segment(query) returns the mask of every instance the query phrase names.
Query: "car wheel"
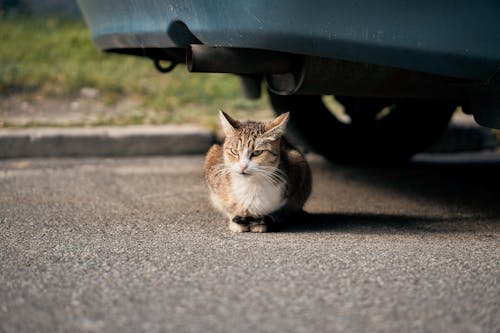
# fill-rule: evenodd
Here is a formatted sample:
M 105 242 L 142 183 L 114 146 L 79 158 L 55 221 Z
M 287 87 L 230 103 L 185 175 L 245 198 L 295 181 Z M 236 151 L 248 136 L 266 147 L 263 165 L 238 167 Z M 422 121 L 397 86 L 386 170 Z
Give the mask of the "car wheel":
M 321 96 L 299 95 L 280 96 L 269 91 L 270 101 L 275 112 L 279 114 L 289 111 L 291 115 L 288 127 L 288 137 L 293 143 L 321 154 L 333 162 L 378 164 L 397 163 L 407 161 L 413 155 L 424 150 L 440 137 L 444 131 L 456 107 L 453 102 L 437 100 L 395 100 L 380 98 L 350 97 L 337 96 L 336 100 L 344 106 L 344 115 L 333 114 Z

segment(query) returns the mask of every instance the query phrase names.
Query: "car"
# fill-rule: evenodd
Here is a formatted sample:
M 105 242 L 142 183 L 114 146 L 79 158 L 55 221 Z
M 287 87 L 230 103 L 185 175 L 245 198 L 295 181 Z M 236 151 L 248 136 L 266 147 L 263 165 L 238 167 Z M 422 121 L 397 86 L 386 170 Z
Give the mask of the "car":
M 291 139 L 336 161 L 355 162 L 403 161 L 426 148 L 442 134 L 457 106 L 473 116 L 479 124 L 494 128 L 500 128 L 500 1 L 489 0 L 465 1 L 418 1 L 394 0 L 367 1 L 337 0 L 248 0 L 77 0 L 95 44 L 104 51 L 151 58 L 159 71 L 168 72 L 181 62 L 192 72 L 231 73 L 240 76 L 246 97 L 259 98 L 265 81 L 271 105 L 276 113 L 291 112 L 290 128 Z M 343 105 L 344 114 L 333 113 L 326 97 L 331 95 Z

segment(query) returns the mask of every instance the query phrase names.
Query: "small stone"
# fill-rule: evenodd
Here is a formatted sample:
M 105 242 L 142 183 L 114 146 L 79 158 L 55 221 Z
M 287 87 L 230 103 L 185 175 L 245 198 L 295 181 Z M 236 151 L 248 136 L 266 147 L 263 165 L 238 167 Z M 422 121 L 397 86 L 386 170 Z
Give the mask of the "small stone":
M 78 101 L 74 101 L 70 103 L 70 109 L 73 111 L 77 110 L 79 108 L 80 104 Z
M 98 97 L 100 93 L 98 89 L 89 87 L 83 87 L 80 91 L 80 93 L 81 97 L 90 99 L 94 99 Z

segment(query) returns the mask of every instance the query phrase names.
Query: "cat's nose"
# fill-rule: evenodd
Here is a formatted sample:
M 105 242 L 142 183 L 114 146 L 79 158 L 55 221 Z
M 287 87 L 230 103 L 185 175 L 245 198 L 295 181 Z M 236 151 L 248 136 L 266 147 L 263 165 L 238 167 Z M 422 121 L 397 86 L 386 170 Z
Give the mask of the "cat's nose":
M 246 173 L 247 168 L 248 170 L 248 165 L 246 164 L 240 164 L 240 169 L 242 174 Z

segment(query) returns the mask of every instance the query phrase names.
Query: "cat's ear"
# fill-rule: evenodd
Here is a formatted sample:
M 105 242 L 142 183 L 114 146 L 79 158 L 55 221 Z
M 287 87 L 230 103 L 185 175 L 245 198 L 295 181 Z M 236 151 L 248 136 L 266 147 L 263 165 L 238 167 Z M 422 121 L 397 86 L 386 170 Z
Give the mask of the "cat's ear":
M 219 116 L 222 127 L 224 132 L 226 136 L 233 134 L 235 130 L 239 128 L 240 127 L 240 123 L 236 120 L 232 118 L 224 112 L 221 110 L 219 110 Z
M 287 112 L 282 114 L 273 120 L 265 124 L 265 131 L 264 136 L 275 140 L 279 138 L 285 133 L 286 125 L 288 121 L 289 117 L 289 112 Z

